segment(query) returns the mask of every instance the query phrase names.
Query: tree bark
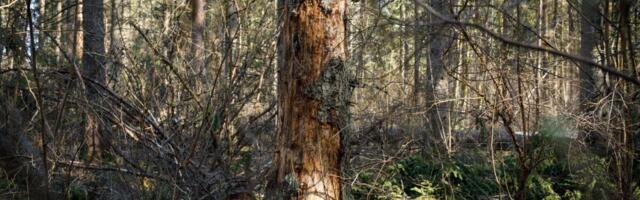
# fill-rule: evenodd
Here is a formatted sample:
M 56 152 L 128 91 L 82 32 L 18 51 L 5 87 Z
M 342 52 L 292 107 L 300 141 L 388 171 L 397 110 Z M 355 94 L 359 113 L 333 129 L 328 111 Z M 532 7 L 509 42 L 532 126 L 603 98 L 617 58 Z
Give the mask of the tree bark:
M 116 30 L 119 25 L 118 12 L 117 7 L 116 0 L 110 0 L 111 7 L 110 10 L 110 15 L 109 38 L 110 43 L 109 48 L 110 60 L 111 66 L 109 76 L 110 82 L 114 83 L 114 86 L 117 81 L 119 76 L 121 66 L 121 59 L 119 50 L 120 48 L 120 42 L 116 38 Z
M 444 124 L 447 120 L 444 113 L 446 110 L 447 104 L 438 102 L 437 98 L 438 84 L 443 77 L 444 67 L 444 52 L 448 43 L 450 43 L 451 39 L 445 36 L 446 30 L 444 30 L 445 26 L 441 25 L 435 27 L 430 34 L 430 38 L 429 66 L 427 72 L 425 84 L 426 106 L 428 110 L 427 123 L 429 131 L 425 134 L 425 145 L 429 145 L 430 140 L 437 138 L 440 142 L 444 142 Z M 432 6 L 433 8 L 446 16 L 450 16 L 446 0 L 432 0 Z M 432 22 L 441 21 L 438 17 L 431 14 L 430 19 L 431 17 Z
M 204 41 L 205 19 L 205 12 L 204 14 L 205 0 L 191 0 L 192 12 L 192 18 L 191 49 L 192 63 L 190 71 L 192 75 L 200 74 L 204 68 Z
M 46 28 L 46 24 L 41 22 L 45 19 L 47 19 L 46 14 L 46 0 L 38 0 L 38 15 L 37 20 L 39 24 L 41 24 L 39 29 L 38 30 L 38 49 L 44 49 L 45 45 L 45 36 L 44 32 Z
M 355 75 L 357 80 L 363 80 L 364 78 L 365 67 L 366 63 L 365 58 L 365 51 L 367 47 L 367 33 L 366 28 L 368 21 L 368 17 L 366 12 L 367 8 L 367 4 L 366 0 L 361 0 L 359 3 L 359 26 L 360 30 L 358 32 L 358 39 L 359 45 L 356 50 L 355 56 L 357 63 Z M 354 92 L 355 101 L 359 103 L 360 97 L 357 91 Z
M 83 39 L 82 74 L 86 77 L 95 80 L 96 82 L 104 85 L 106 80 L 105 71 L 105 49 L 104 40 L 105 32 L 104 17 L 103 13 L 104 9 L 103 0 L 84 0 L 82 8 L 83 16 Z M 98 156 L 100 143 L 99 134 L 100 126 L 96 113 L 89 113 L 87 117 L 85 137 L 89 150 L 89 161 Z M 87 96 L 90 103 L 95 103 L 99 98 L 97 87 L 85 81 L 87 88 Z
M 348 103 L 353 87 L 353 77 L 345 65 L 347 53 L 345 41 L 346 37 L 345 15 L 347 11 L 347 0 L 284 0 L 279 2 L 278 7 L 282 9 L 281 20 L 281 31 L 278 44 L 279 57 L 278 122 L 277 151 L 275 161 L 275 171 L 268 196 L 274 199 L 341 199 L 341 139 L 348 120 Z
M 402 95 L 406 94 L 407 86 L 407 77 L 409 70 L 407 65 L 408 63 L 408 51 L 409 45 L 407 40 L 408 36 L 407 26 L 406 25 L 402 25 L 401 32 L 402 37 L 400 38 L 402 46 L 400 59 L 402 84 Z M 401 19 L 402 21 L 406 21 L 406 15 L 405 17 L 406 9 L 405 2 L 403 2 L 402 1 L 400 11 L 401 9 Z
M 226 83 L 232 78 L 234 65 L 236 64 L 236 59 L 234 48 L 234 42 L 236 39 L 238 31 L 238 15 L 236 7 L 237 6 L 235 1 L 230 0 L 224 2 L 225 10 L 225 24 L 223 32 L 224 40 L 222 50 L 223 57 L 224 63 L 224 73 L 223 82 Z
M 617 155 L 616 163 L 618 166 L 618 183 L 620 198 L 627 200 L 634 199 L 634 188 L 633 184 L 635 152 L 635 133 L 632 131 L 624 131 L 621 133 L 617 134 L 617 139 L 620 144 L 618 151 L 620 151 L 619 155 Z M 634 47 L 632 39 L 630 19 L 630 13 L 634 3 L 630 0 L 620 0 L 618 3 L 618 9 L 620 16 L 619 20 L 620 28 L 620 52 L 622 59 L 621 67 L 623 71 L 626 71 L 634 75 L 637 74 L 636 68 Z M 638 86 L 629 84 L 626 88 L 624 93 L 629 94 L 639 91 Z M 638 113 L 634 106 L 625 106 L 626 113 Z M 623 122 L 622 124 L 627 126 L 624 130 L 636 130 L 633 125 L 625 125 L 629 122 Z M 637 115 L 635 116 L 632 114 L 626 117 L 632 121 L 636 121 Z M 622 119 L 626 121 L 628 119 Z
M 422 52 L 422 47 L 423 41 L 422 43 L 423 36 L 418 27 L 421 25 L 419 24 L 420 18 L 420 12 L 418 4 L 418 0 L 414 0 L 414 25 L 413 29 L 414 33 L 414 68 L 413 77 L 414 81 L 413 96 L 413 106 L 417 106 L 419 102 L 420 84 L 420 70 L 419 72 L 421 62 Z
M 581 57 L 591 60 L 594 58 L 592 52 L 597 43 L 597 29 L 596 27 L 599 23 L 600 14 L 598 6 L 598 0 L 583 0 L 580 8 L 582 16 L 580 22 L 580 50 L 579 52 Z M 597 95 L 596 78 L 594 69 L 588 64 L 581 62 L 579 72 L 580 80 L 580 96 L 581 105 L 590 102 Z
M 62 25 L 63 25 L 65 21 L 64 20 L 63 6 L 63 1 L 58 1 L 56 4 L 56 11 L 57 15 L 55 19 L 56 19 L 56 23 L 55 28 L 56 29 L 55 34 L 56 41 L 61 45 L 65 45 L 65 42 L 62 41 Z M 63 54 L 62 56 L 60 48 L 53 48 L 55 49 L 56 61 L 59 63 L 61 63 L 63 59 L 62 60 Z
M 71 49 L 72 54 L 71 56 L 73 61 L 76 63 L 79 61 L 82 61 L 83 53 L 83 42 L 84 44 L 83 31 L 83 0 L 76 0 L 75 3 L 76 3 L 75 10 L 74 20 L 72 26 L 73 30 L 75 34 L 72 36 L 70 36 L 73 49 Z
M 0 69 L 2 69 L 3 57 L 4 53 L 5 49 L 4 51 L 4 46 L 1 42 L 0 45 Z M 3 10 L 0 10 L 0 29 L 4 28 L 4 24 L 5 22 L 3 20 Z

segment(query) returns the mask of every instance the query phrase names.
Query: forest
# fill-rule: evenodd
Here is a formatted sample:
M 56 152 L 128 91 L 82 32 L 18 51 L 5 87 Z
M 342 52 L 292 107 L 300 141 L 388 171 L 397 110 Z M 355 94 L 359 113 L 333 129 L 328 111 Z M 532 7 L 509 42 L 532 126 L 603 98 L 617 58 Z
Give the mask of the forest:
M 0 199 L 124 199 L 305 200 L 400 199 L 557 200 L 640 200 L 640 45 L 640 3 L 636 0 L 0 0 Z

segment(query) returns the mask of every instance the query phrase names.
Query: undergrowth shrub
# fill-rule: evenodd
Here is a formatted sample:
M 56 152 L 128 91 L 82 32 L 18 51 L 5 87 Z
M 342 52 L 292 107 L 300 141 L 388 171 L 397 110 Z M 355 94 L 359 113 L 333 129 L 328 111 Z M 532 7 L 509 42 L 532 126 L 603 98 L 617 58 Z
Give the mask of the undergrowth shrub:
M 352 188 L 355 199 L 497 199 L 501 197 L 505 199 L 512 197 L 517 189 L 517 156 L 510 151 L 504 151 L 496 152 L 495 172 L 488 152 L 483 149 L 472 149 L 467 151 L 461 151 L 447 158 L 426 160 L 419 156 L 411 156 L 394 162 L 383 169 L 360 172 Z M 569 137 L 562 137 L 572 133 L 566 124 L 571 124 L 568 120 L 559 118 L 550 118 L 543 120 L 536 133 L 530 136 L 527 145 L 529 156 L 540 156 L 541 161 L 532 172 L 527 183 L 527 198 L 552 200 L 559 199 L 594 199 L 603 200 L 610 199 L 616 195 L 609 193 L 615 190 L 614 182 L 606 175 L 609 164 L 605 159 L 592 154 L 580 146 L 573 144 L 574 140 Z M 636 189 L 636 195 L 640 194 L 640 189 Z

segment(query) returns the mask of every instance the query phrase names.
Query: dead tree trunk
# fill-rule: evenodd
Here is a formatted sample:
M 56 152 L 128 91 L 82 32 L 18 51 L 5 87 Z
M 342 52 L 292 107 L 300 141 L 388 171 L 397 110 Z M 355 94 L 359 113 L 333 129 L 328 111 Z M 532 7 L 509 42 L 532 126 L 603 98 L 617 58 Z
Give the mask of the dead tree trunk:
M 348 110 L 347 105 L 353 89 L 353 78 L 346 66 L 346 34 L 345 15 L 347 11 L 347 0 L 284 0 L 279 2 L 281 22 L 281 33 L 278 44 L 279 57 L 278 124 L 277 148 L 274 177 L 269 187 L 269 197 L 275 199 L 341 199 L 341 139 L 348 120 Z

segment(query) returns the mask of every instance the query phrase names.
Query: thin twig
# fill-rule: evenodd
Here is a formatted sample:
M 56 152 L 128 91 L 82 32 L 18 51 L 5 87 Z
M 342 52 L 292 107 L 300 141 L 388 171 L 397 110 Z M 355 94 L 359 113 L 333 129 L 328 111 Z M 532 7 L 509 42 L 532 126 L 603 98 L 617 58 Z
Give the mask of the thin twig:
M 152 43 L 140 27 L 138 27 L 135 23 L 131 22 L 129 24 L 141 35 L 144 40 L 150 47 L 156 56 L 160 57 L 161 61 L 170 68 L 171 71 L 178 79 L 184 86 L 186 90 L 190 93 L 199 109 L 204 109 L 199 99 L 199 97 L 190 87 L 190 86 L 179 73 L 173 63 L 165 57 L 154 47 Z
M 9 3 L 5 5 L 0 6 L 0 9 L 4 9 L 10 7 L 17 2 L 17 0 L 13 0 L 15 1 Z
M 33 74 L 37 92 L 36 95 L 36 104 L 38 112 L 40 116 L 40 131 L 42 151 L 44 174 L 45 199 L 49 200 L 49 178 L 47 158 L 47 145 L 46 136 L 48 132 L 46 124 L 46 120 L 45 116 L 46 112 L 43 106 L 43 100 L 41 86 L 38 73 L 37 72 L 37 53 L 35 45 L 34 32 L 34 28 L 31 7 L 31 0 L 27 0 L 26 3 L 27 14 L 29 29 L 29 34 L 30 44 L 29 49 L 31 53 L 30 57 L 30 61 L 31 69 Z

